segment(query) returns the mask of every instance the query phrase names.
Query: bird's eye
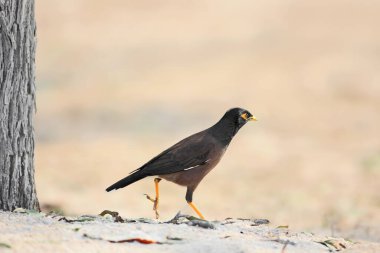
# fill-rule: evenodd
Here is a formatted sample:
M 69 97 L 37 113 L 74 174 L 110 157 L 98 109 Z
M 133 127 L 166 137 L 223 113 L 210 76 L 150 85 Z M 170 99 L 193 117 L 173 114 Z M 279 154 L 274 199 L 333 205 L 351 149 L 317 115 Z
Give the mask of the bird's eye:
M 249 119 L 248 118 L 248 114 L 247 113 L 243 113 L 242 115 L 241 113 L 241 117 L 245 120 Z

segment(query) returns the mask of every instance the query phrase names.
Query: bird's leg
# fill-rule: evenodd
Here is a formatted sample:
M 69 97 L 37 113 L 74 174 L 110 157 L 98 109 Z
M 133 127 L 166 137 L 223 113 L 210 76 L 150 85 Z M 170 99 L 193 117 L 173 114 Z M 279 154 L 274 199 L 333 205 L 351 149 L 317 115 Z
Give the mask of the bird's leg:
M 154 179 L 155 187 L 155 191 L 156 195 L 155 199 L 151 198 L 149 195 L 145 194 L 147 199 L 148 199 L 154 203 L 153 208 L 154 212 L 155 210 L 156 219 L 160 218 L 159 217 L 158 207 L 159 201 L 159 183 L 161 180 L 161 178 L 156 178 Z
M 202 214 L 196 207 L 193 203 L 192 201 L 193 199 L 193 193 L 197 186 L 197 184 L 193 185 L 191 185 L 187 187 L 187 190 L 185 198 L 190 207 L 194 210 L 201 219 L 205 220 L 204 216 Z
M 153 207 L 153 211 L 154 210 L 156 215 L 156 219 L 160 218 L 159 217 L 158 207 L 159 201 L 159 183 L 161 180 L 161 178 L 155 178 L 154 180 L 155 184 L 155 188 L 156 196 Z
M 194 210 L 201 219 L 205 220 L 204 216 L 202 214 L 192 202 L 188 202 L 189 206 Z

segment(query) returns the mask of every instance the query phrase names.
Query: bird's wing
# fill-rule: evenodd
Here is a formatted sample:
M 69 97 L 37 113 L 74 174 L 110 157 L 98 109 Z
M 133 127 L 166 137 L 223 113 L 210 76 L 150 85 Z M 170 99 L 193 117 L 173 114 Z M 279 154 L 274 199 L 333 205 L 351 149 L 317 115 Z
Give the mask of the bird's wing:
M 145 173 L 149 175 L 161 175 L 168 174 L 191 169 L 207 163 L 210 159 L 210 154 L 215 147 L 215 142 L 208 137 L 204 132 L 200 132 L 185 139 L 179 142 L 152 159 L 144 165 L 139 169 L 137 170 Z

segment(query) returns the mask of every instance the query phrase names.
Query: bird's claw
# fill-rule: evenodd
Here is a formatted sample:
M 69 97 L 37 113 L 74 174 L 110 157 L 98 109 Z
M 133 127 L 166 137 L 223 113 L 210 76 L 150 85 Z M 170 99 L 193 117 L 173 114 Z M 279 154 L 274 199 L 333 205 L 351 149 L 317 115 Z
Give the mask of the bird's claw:
M 152 201 L 153 202 L 154 202 L 156 201 L 157 200 L 151 197 L 147 194 L 144 194 L 148 200 Z
M 144 194 L 148 200 L 152 201 L 154 203 L 153 205 L 153 209 L 155 212 L 156 219 L 160 218 L 159 217 L 158 206 L 158 200 L 157 198 L 153 198 L 148 195 L 149 194 Z

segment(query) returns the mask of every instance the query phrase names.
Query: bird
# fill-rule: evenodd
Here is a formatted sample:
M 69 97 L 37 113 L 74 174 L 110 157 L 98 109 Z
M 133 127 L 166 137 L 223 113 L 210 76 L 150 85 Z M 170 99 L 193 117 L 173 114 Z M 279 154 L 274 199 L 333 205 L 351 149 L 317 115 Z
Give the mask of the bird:
M 193 194 L 195 190 L 204 177 L 218 164 L 236 133 L 248 122 L 258 120 L 248 110 L 238 107 L 228 110 L 218 122 L 212 126 L 204 130 L 194 134 L 180 141 L 162 152 L 137 169 L 133 170 L 130 174 L 108 187 L 106 190 L 108 192 L 122 188 L 147 177 L 154 176 L 155 192 L 156 194 L 155 199 L 146 194 L 147 199 L 153 202 L 153 209 L 156 215 L 156 219 L 160 218 L 158 209 L 159 201 L 159 182 L 163 179 L 187 188 L 185 199 L 188 204 L 201 219 L 205 220 L 205 218 L 193 202 Z

